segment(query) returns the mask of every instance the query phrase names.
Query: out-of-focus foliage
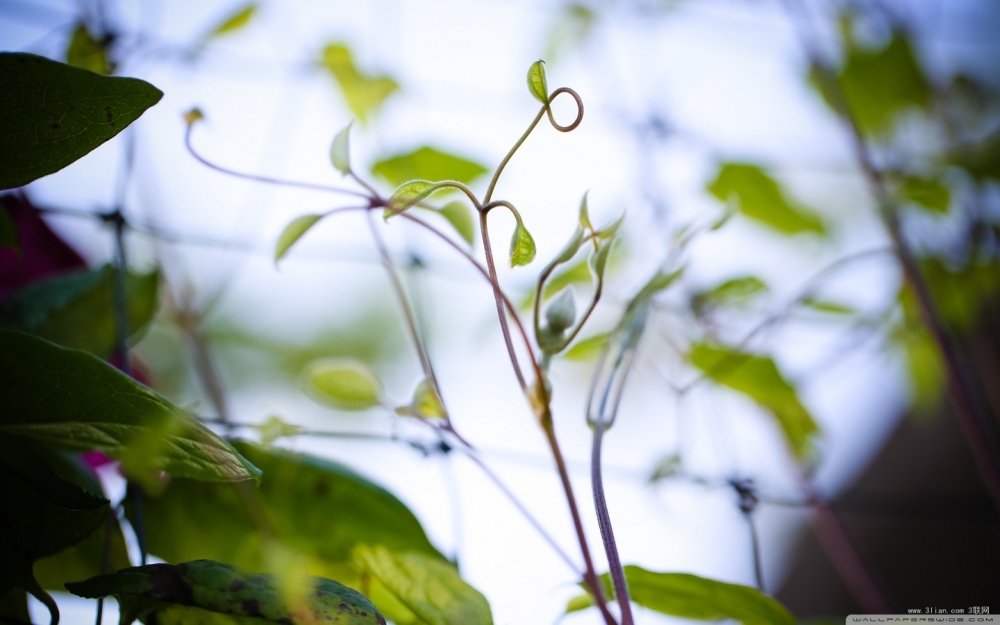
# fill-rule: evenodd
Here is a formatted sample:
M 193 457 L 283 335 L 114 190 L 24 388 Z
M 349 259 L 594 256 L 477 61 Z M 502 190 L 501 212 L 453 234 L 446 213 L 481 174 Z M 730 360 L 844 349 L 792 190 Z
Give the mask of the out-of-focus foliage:
M 108 75 L 113 72 L 113 68 L 108 58 L 107 47 L 107 42 L 96 39 L 90 32 L 84 23 L 80 23 L 75 28 L 66 52 L 66 62 L 70 65 L 104 75 Z
M 470 183 L 487 172 L 484 166 L 469 159 L 446 152 L 430 146 L 423 146 L 413 151 L 396 155 L 379 160 L 372 166 L 372 172 L 392 186 L 397 187 L 410 180 L 419 179 L 435 181 L 452 180 L 464 183 Z
M 323 49 L 320 61 L 321 66 L 332 74 L 340 89 L 350 109 L 363 125 L 380 109 L 386 99 L 400 89 L 398 83 L 388 76 L 367 74 L 358 69 L 347 46 L 340 43 L 331 43 Z
M 741 163 L 722 163 L 715 179 L 708 184 L 709 192 L 723 202 L 734 202 L 737 208 L 742 214 L 784 234 L 795 234 L 803 232 L 825 233 L 825 228 L 822 221 L 813 213 L 789 200 L 777 182 L 762 168 L 756 165 Z

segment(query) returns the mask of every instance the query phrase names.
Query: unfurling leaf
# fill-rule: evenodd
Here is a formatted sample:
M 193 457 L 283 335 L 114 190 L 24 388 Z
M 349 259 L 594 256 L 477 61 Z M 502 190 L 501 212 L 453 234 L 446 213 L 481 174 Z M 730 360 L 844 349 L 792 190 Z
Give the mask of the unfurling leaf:
M 349 134 L 353 121 L 343 129 L 337 133 L 331 145 L 330 156 L 333 166 L 344 175 L 350 174 L 351 170 L 349 152 Z
M 442 184 L 423 180 L 412 180 L 399 186 L 393 193 L 383 214 L 384 220 L 406 210 L 431 196 L 436 192 L 442 189 Z
M 352 359 L 341 359 L 320 359 L 309 364 L 304 371 L 304 381 L 306 390 L 316 400 L 342 410 L 364 410 L 381 405 L 382 395 L 382 385 L 378 377 L 365 363 Z
M 579 226 L 586 231 L 592 231 L 593 227 L 588 212 L 588 192 L 583 195 L 580 206 L 579 213 Z
M 939 180 L 931 178 L 924 178 L 913 176 L 906 176 L 902 182 L 902 194 L 908 200 L 927 209 L 936 213 L 947 213 L 951 202 L 950 191 L 948 187 Z
M 428 380 L 424 379 L 419 383 L 414 392 L 410 405 L 397 408 L 396 413 L 403 416 L 412 416 L 423 419 L 437 419 L 446 418 L 447 414 L 440 398 Z
M 4 150 L 0 150 L 0 190 L 22 186 L 34 180 L 62 169 L 112 138 L 137 119 L 144 111 L 158 102 L 163 94 L 150 84 L 137 79 L 102 76 L 39 56 L 25 53 L 0 53 L 0 81 L 4 94 L 0 101 L 0 135 L 3 139 Z
M 532 64 L 527 75 L 527 81 L 529 90 L 534 97 L 544 104 L 548 104 L 548 91 L 546 78 L 544 68 L 544 61 L 539 60 Z
M 657 573 L 632 565 L 625 565 L 624 570 L 631 600 L 638 605 L 662 614 L 688 619 L 711 621 L 730 619 L 746 625 L 796 625 L 796 620 L 781 603 L 751 587 L 728 583 L 684 573 Z M 573 598 L 567 608 L 567 612 L 582 609 L 593 605 L 593 598 L 588 594 Z M 614 593 L 609 575 L 604 573 L 601 577 L 602 584 L 610 595 Z
M 793 455 L 800 460 L 808 459 L 813 450 L 814 439 L 819 434 L 819 428 L 808 411 L 799 401 L 796 390 L 783 376 L 771 358 L 738 351 L 725 347 L 701 343 L 691 346 L 690 361 L 709 378 L 747 396 L 759 405 L 773 414 Z
M 398 186 L 415 179 L 430 180 L 452 180 L 464 183 L 469 183 L 486 173 L 486 168 L 480 164 L 469 159 L 445 152 L 429 146 L 425 146 L 411 152 L 400 154 L 380 160 L 373 165 L 372 172 L 391 185 Z
M 545 310 L 545 315 L 548 329 L 552 332 L 559 334 L 572 326 L 576 317 L 576 311 L 574 295 L 572 288 L 567 287 L 556 296 Z
M 278 239 L 275 249 L 275 263 L 281 260 L 295 243 L 312 227 L 324 216 L 317 214 L 310 214 L 298 217 L 288 224 L 282 232 Z
M 363 124 L 367 123 L 368 118 L 380 108 L 385 100 L 400 88 L 394 79 L 384 76 L 371 76 L 363 74 L 355 65 L 350 51 L 344 44 L 329 44 L 324 48 L 320 64 L 334 76 L 349 107 L 359 121 Z
M 107 75 L 113 72 L 107 56 L 107 44 L 94 38 L 84 24 L 80 23 L 76 27 L 71 38 L 66 54 L 66 62 L 70 65 L 102 75 Z
M 468 244 L 472 245 L 475 237 L 475 231 L 474 222 L 471 211 L 463 202 L 458 201 L 454 201 L 446 204 L 436 211 L 449 222 L 456 231 Z
M 514 267 L 526 265 L 532 262 L 536 254 L 536 250 L 535 243 L 531 235 L 524 226 L 522 221 L 518 219 L 511 241 L 509 254 L 510 258 L 510 267 Z
M 605 240 L 613 238 L 617 233 L 623 222 L 626 214 L 624 213 L 613 221 L 602 228 L 596 231 L 599 238 Z
M 273 575 L 245 573 L 230 565 L 208 560 L 197 560 L 178 564 L 156 564 L 127 568 L 112 574 L 99 576 L 83 582 L 67 584 L 67 590 L 79 596 L 93 599 L 115 595 L 121 606 L 121 625 L 129 625 L 138 619 L 152 619 L 164 625 L 188 623 L 242 622 L 271 623 L 314 622 L 342 625 L 385 625 L 385 620 L 368 599 L 356 591 L 332 580 L 315 577 L 309 579 L 310 591 L 302 598 L 304 606 L 288 606 Z M 219 621 L 214 619 L 213 614 L 225 615 L 233 620 Z
M 755 165 L 742 163 L 722 163 L 715 180 L 708 184 L 709 192 L 723 202 L 735 201 L 739 209 L 744 215 L 785 234 L 794 234 L 805 232 L 826 233 L 823 224 L 817 216 L 787 199 L 779 184 L 761 168 Z
M 234 12 L 222 21 L 205 35 L 203 39 L 207 41 L 219 36 L 235 32 L 247 26 L 256 14 L 259 7 L 256 2 L 251 2 Z

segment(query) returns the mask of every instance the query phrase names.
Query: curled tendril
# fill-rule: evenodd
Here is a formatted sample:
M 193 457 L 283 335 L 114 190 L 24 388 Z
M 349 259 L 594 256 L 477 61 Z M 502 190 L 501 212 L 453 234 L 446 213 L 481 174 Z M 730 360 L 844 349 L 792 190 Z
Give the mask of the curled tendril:
M 584 112 L 584 106 L 581 98 L 577 92 L 570 88 L 565 87 L 561 87 L 552 92 L 545 106 L 545 110 L 552 126 L 557 130 L 561 132 L 569 132 L 577 128 L 582 121 Z M 551 106 L 555 99 L 562 93 L 567 93 L 574 99 L 577 107 L 577 113 L 573 122 L 568 125 L 564 126 L 556 122 Z

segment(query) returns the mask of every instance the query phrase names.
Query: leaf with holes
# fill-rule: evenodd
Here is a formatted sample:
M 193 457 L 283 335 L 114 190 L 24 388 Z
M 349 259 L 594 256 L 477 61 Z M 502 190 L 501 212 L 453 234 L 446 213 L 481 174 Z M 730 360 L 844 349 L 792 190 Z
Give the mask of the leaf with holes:
M 163 93 L 144 81 L 128 78 L 102 76 L 39 56 L 25 53 L 0 53 L 0 81 L 4 94 L 0 101 L 0 190 L 18 187 L 64 168 L 115 136 L 161 99 Z

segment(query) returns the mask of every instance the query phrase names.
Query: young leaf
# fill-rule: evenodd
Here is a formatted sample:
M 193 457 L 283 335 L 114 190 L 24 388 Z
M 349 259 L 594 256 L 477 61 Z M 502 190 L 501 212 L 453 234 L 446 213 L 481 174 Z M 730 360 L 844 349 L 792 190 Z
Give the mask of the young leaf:
M 579 226 L 586 231 L 592 231 L 593 227 L 589 217 L 588 208 L 588 192 L 582 196 L 579 212 Z
M 819 428 L 806 408 L 800 403 L 795 388 L 784 378 L 771 358 L 737 351 L 724 347 L 700 343 L 692 346 L 689 356 L 692 364 L 716 382 L 743 394 L 774 415 L 790 449 L 797 459 L 806 460 L 813 450 L 814 439 L 819 434 Z
M 578 341 L 571 347 L 563 353 L 563 358 L 573 361 L 582 361 L 591 360 L 597 357 L 609 339 L 610 333 L 602 333 Z
M 167 440 L 161 456 L 153 460 L 159 468 L 175 476 L 214 481 L 240 481 L 256 478 L 259 472 L 224 441 L 171 403 L 97 358 L 83 351 L 66 349 L 34 336 L 11 330 L 0 330 L 0 396 L 4 396 L 4 410 L 0 412 L 0 435 L 15 435 L 39 441 L 49 446 L 70 451 L 100 450 L 112 457 L 121 457 L 135 439 L 173 420 L 180 424 L 180 431 Z
M 109 63 L 105 43 L 97 40 L 92 36 L 85 24 L 81 23 L 76 26 L 71 39 L 66 54 L 66 61 L 69 65 L 90 71 L 98 74 L 107 75 L 113 72 Z
M 414 392 L 410 405 L 397 408 L 395 413 L 405 416 L 414 416 L 423 419 L 436 419 L 445 418 L 447 415 L 441 400 L 429 382 L 425 379 L 420 382 Z
M 709 192 L 723 202 L 736 201 L 740 210 L 744 215 L 780 232 L 787 234 L 794 234 L 805 232 L 825 233 L 825 227 L 817 216 L 787 199 L 778 183 L 761 168 L 755 165 L 742 163 L 724 163 L 720 166 L 717 176 L 707 187 Z
M 28 53 L 0 53 L 0 84 L 4 85 L 5 96 L 0 99 L 0 137 L 4 137 L 4 150 L 0 151 L 0 190 L 22 186 L 34 180 L 62 169 L 115 136 L 161 99 L 162 93 L 150 84 L 136 79 L 103 76 Z
M 622 224 L 625 217 L 624 211 L 623 214 L 613 221 L 597 231 L 597 234 L 600 239 L 607 240 L 612 238 L 616 235 Z
M 564 247 L 556 256 L 551 264 L 556 265 L 564 264 L 572 259 L 580 249 L 583 241 L 584 231 L 583 227 L 578 227 L 574 232 L 570 239 Z
M 286 226 L 279 237 L 275 249 L 275 263 L 281 260 L 295 243 L 312 227 L 324 216 L 317 214 L 307 214 L 299 217 L 295 219 Z
M 693 306 L 697 310 L 722 306 L 744 306 L 756 297 L 768 291 L 768 286 L 761 280 L 754 276 L 743 276 L 727 280 L 706 291 L 698 293 L 692 299 Z
M 492 625 L 493 621 L 489 604 L 484 596 L 461 579 L 458 572 L 452 564 L 417 553 L 393 552 L 383 546 L 360 545 L 353 550 L 353 559 L 359 569 L 379 582 L 389 594 L 412 611 L 416 622 L 444 625 Z
M 624 570 L 631 600 L 638 605 L 669 616 L 706 621 L 717 621 L 729 619 L 748 625 L 796 625 L 796 620 L 781 603 L 753 588 L 682 573 L 657 573 L 632 565 L 625 565 Z M 573 599 L 566 612 L 594 605 L 589 593 Z M 609 575 L 603 574 L 601 580 L 607 591 L 613 593 Z
M 454 201 L 446 204 L 436 211 L 449 222 L 456 231 L 469 245 L 473 244 L 475 236 L 475 229 L 474 222 L 471 211 L 465 203 L 458 201 Z
M 376 374 L 364 363 L 351 359 L 321 359 L 312 362 L 306 368 L 303 375 L 306 391 L 315 399 L 320 402 L 342 410 L 354 411 L 367 409 L 381 405 L 382 397 L 382 385 Z
M 467 158 L 451 154 L 429 146 L 425 146 L 411 152 L 400 154 L 380 160 L 373 165 L 372 172 L 390 185 L 397 186 L 414 179 L 433 180 L 452 180 L 464 183 L 469 183 L 486 173 L 487 169 L 482 165 Z
M 228 17 L 223 20 L 215 27 L 208 32 L 204 37 L 205 41 L 215 38 L 219 36 L 235 32 L 247 26 L 256 14 L 259 7 L 256 2 L 251 2 L 234 12 Z
M 556 296 L 545 310 L 545 316 L 549 330 L 557 334 L 561 333 L 572 326 L 576 317 L 576 311 L 574 295 L 572 288 L 566 288 Z
M 951 202 L 950 191 L 948 187 L 939 180 L 912 176 L 906 176 L 902 182 L 902 194 L 908 200 L 933 212 L 941 214 L 947 213 Z
M 175 565 L 156 564 L 127 568 L 118 572 L 67 585 L 67 590 L 79 596 L 93 599 L 115 595 L 122 608 L 121 625 L 129 625 L 138 619 L 160 623 L 195 623 L 238 622 L 234 620 L 217 621 L 205 612 L 235 617 L 242 623 L 251 618 L 256 623 L 285 623 L 300 622 L 302 616 L 284 600 L 273 576 L 245 573 L 230 565 L 208 560 L 196 560 Z M 332 580 L 315 577 L 310 579 L 312 590 L 302 599 L 307 602 L 302 611 L 311 617 L 310 622 L 321 622 L 339 625 L 385 625 L 386 621 L 367 598 L 356 591 Z
M 510 248 L 510 267 L 514 267 L 526 265 L 532 262 L 536 254 L 536 248 L 533 238 L 524 226 L 522 221 L 518 219 L 511 241 Z
M 320 64 L 331 73 L 338 85 L 349 107 L 359 121 L 363 124 L 367 123 L 368 118 L 380 108 L 385 100 L 400 88 L 394 79 L 384 76 L 368 76 L 359 71 L 355 65 L 350 51 L 344 44 L 328 44 L 324 49 Z
M 439 183 L 436 183 L 425 180 L 412 180 L 401 185 L 394 191 L 384 212 L 383 217 L 387 219 L 392 216 L 404 211 L 429 197 L 442 188 Z
M 349 134 L 353 121 L 343 129 L 337 133 L 331 145 L 330 156 L 333 166 L 344 175 L 348 175 L 351 171 L 349 152 Z
M 108 264 L 100 268 L 68 273 L 34 283 L 17 292 L 0 302 L 0 327 L 29 332 L 66 347 L 86 350 L 104 359 L 110 358 L 117 346 L 117 325 L 114 293 L 117 270 Z M 131 336 L 140 335 L 155 314 L 158 304 L 159 273 L 154 271 L 147 274 L 128 273 L 125 280 L 127 321 Z
M 527 75 L 527 81 L 529 90 L 534 97 L 544 104 L 548 104 L 548 91 L 544 67 L 544 61 L 539 60 L 532 64 Z

